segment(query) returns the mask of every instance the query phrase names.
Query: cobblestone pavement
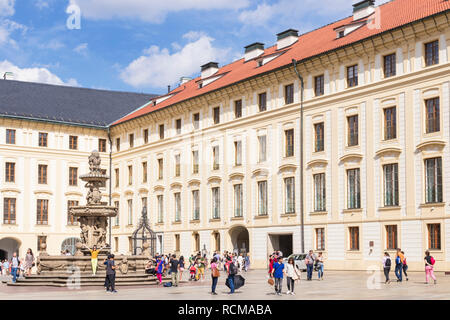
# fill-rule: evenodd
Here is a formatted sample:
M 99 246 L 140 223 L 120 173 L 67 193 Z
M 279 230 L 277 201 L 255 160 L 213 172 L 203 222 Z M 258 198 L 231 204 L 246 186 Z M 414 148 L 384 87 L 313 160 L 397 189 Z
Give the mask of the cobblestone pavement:
M 64 288 L 38 287 L 9 287 L 4 284 L 0 284 L 0 299 L 4 300 L 13 299 L 51 299 L 64 300 L 68 299 L 97 300 L 108 300 L 112 299 L 125 300 L 243 300 L 270 300 L 274 299 L 291 300 L 314 300 L 331 299 L 373 300 L 420 299 L 445 300 L 450 299 L 450 276 L 446 276 L 442 273 L 436 273 L 437 279 L 437 284 L 425 284 L 425 273 L 409 272 L 409 280 L 402 283 L 393 282 L 387 285 L 383 284 L 384 278 L 382 272 L 378 273 L 330 271 L 325 273 L 325 280 L 318 281 L 315 273 L 313 281 L 305 281 L 306 274 L 302 273 L 302 281 L 296 283 L 295 296 L 285 294 L 287 289 L 285 279 L 283 283 L 283 296 L 275 296 L 273 287 L 267 285 L 267 273 L 263 270 L 253 270 L 243 274 L 247 284 L 233 295 L 228 295 L 228 288 L 224 285 L 225 279 L 225 273 L 220 277 L 217 290 L 218 296 L 213 296 L 209 293 L 211 281 L 209 276 L 203 281 L 182 283 L 178 288 L 150 287 L 117 287 L 117 294 L 107 293 L 102 289 L 94 287 L 75 290 Z M 396 277 L 391 271 L 391 280 Z

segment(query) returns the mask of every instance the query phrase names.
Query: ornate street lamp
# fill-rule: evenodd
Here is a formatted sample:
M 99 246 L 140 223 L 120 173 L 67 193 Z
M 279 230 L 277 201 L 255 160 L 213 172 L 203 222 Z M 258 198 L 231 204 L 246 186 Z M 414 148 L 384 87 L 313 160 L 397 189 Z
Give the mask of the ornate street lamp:
M 139 222 L 137 229 L 133 232 L 132 236 L 133 246 L 133 254 L 138 255 L 142 253 L 143 249 L 143 244 L 148 242 L 151 256 L 155 256 L 156 242 L 156 235 L 151 229 L 148 220 L 147 212 L 147 208 L 145 205 L 142 210 L 142 215 Z

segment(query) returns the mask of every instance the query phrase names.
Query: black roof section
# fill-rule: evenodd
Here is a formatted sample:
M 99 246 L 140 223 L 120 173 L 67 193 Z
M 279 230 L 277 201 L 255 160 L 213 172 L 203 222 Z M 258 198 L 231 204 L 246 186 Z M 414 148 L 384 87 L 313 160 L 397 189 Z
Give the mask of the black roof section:
M 0 117 L 6 117 L 23 118 L 33 120 L 64 123 L 74 125 L 106 128 L 112 123 L 149 102 L 158 95 L 92 89 L 18 81 L 10 80 L 0 80 Z

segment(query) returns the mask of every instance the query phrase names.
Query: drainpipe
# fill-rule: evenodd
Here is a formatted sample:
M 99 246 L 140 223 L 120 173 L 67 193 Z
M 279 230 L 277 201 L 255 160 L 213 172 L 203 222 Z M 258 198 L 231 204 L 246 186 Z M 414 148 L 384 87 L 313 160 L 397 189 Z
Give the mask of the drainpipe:
M 109 145 L 110 150 L 109 155 L 109 170 L 110 174 L 109 185 L 109 206 L 112 206 L 112 143 L 110 129 L 109 125 L 107 131 L 108 135 Z M 112 250 L 112 220 L 110 216 L 109 218 L 109 242 L 110 250 Z
M 303 140 L 303 121 L 304 115 L 303 117 L 304 110 L 303 112 L 304 90 L 304 82 L 303 78 L 300 74 L 297 69 L 297 62 L 294 58 L 292 61 L 295 72 L 300 80 L 301 86 L 301 91 L 300 114 L 300 171 L 300 206 L 301 228 L 301 245 L 302 253 L 305 253 L 305 248 L 304 225 L 304 184 L 303 169 L 304 165 L 303 148 L 304 145 Z

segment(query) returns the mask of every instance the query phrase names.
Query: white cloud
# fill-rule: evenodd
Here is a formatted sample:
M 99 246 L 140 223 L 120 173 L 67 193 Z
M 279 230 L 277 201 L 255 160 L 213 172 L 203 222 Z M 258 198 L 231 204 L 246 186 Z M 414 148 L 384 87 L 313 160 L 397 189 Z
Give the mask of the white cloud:
M 2 77 L 5 72 L 12 72 L 14 80 L 43 83 L 61 85 L 75 86 L 79 86 L 78 82 L 74 79 L 68 79 L 66 82 L 45 68 L 40 67 L 26 68 L 21 68 L 13 64 L 7 60 L 3 60 L 5 61 L 0 61 L 0 74 Z
M 79 45 L 75 48 L 74 49 L 75 52 L 81 55 L 86 56 L 88 51 L 88 43 L 83 43 Z
M 122 18 L 120 19 L 136 18 L 147 22 L 158 23 L 162 23 L 165 19 L 167 14 L 171 12 L 178 12 L 186 10 L 202 10 L 225 9 L 240 9 L 248 6 L 249 0 L 184 0 L 129 0 L 125 1 L 121 0 L 69 0 L 69 4 L 77 4 L 81 9 L 82 17 L 90 19 L 103 19 Z
M 40 9 L 49 8 L 49 1 L 41 0 L 36 0 L 35 2 L 35 6 Z
M 3 16 L 10 16 L 14 15 L 15 10 L 14 9 L 15 0 L 0 0 L 0 17 Z
M 152 46 L 144 51 L 144 55 L 138 58 L 132 62 L 121 72 L 120 76 L 123 81 L 135 87 L 147 87 L 164 88 L 168 85 L 176 84 L 182 76 L 190 76 L 200 72 L 201 65 L 211 61 L 223 61 L 230 57 L 231 50 L 227 49 L 214 47 L 213 44 L 214 39 L 204 34 L 197 33 L 198 38 L 192 37 L 194 33 L 187 33 L 184 38 L 187 39 L 193 39 L 178 51 L 172 53 L 166 48 L 161 49 L 159 46 Z
M 47 43 L 39 45 L 39 48 L 44 49 L 58 50 L 65 47 L 64 42 L 63 44 L 60 40 L 54 39 L 52 39 Z

